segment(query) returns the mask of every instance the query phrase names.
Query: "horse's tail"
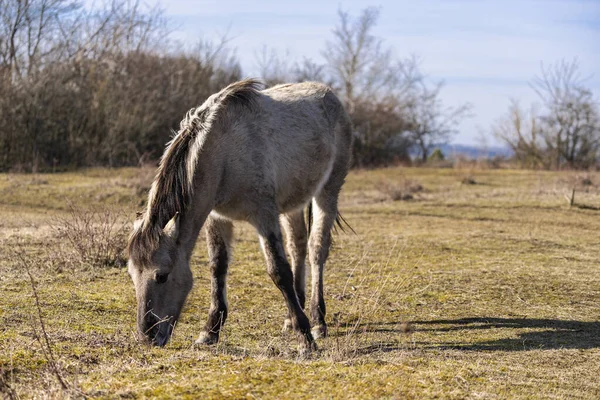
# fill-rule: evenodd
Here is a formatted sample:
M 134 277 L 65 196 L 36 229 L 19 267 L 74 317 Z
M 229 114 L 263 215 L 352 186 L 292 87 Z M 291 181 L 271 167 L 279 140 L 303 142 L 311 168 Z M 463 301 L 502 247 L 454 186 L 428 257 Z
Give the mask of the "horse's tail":
M 356 235 L 356 232 L 338 210 L 338 212 L 336 218 L 336 223 L 333 228 L 336 229 L 338 226 L 340 230 L 345 233 L 346 232 L 346 228 L 350 230 L 352 233 Z
M 353 141 L 354 137 L 353 133 L 352 122 L 343 105 L 337 96 L 329 89 L 327 95 L 325 95 L 324 100 L 327 104 L 326 108 L 330 110 L 329 116 L 332 129 L 339 129 L 338 143 L 348 151 L 348 155 L 335 161 L 337 166 L 344 169 L 344 177 L 351 165 L 352 151 Z M 338 229 L 344 233 L 348 228 L 352 233 L 357 234 L 354 230 L 338 210 L 332 229 L 336 234 Z M 309 237 L 312 226 L 313 214 L 311 200 L 306 209 L 306 224 Z
M 348 228 L 352 233 L 356 234 L 356 232 L 339 211 L 336 216 L 335 223 L 331 229 L 337 233 L 337 229 L 345 233 L 346 233 Z M 308 205 L 306 209 L 306 219 L 307 233 L 307 237 L 310 237 L 310 233 L 312 228 L 313 215 L 312 206 L 312 200 Z

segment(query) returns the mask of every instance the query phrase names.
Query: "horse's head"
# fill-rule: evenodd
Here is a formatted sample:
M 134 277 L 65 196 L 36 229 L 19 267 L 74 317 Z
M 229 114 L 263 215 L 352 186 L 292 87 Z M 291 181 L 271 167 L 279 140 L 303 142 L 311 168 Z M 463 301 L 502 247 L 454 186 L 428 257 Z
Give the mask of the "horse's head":
M 137 317 L 138 333 L 141 339 L 154 345 L 164 346 L 168 341 L 179 316 L 187 296 L 192 286 L 192 278 L 187 258 L 179 249 L 178 239 L 179 229 L 179 215 L 175 215 L 166 225 L 163 229 L 150 240 L 151 245 L 148 245 L 148 240 L 135 240 L 144 236 L 142 229 L 142 219 L 134 222 L 134 231 L 129 242 L 129 252 L 128 271 L 134 283 L 137 300 Z

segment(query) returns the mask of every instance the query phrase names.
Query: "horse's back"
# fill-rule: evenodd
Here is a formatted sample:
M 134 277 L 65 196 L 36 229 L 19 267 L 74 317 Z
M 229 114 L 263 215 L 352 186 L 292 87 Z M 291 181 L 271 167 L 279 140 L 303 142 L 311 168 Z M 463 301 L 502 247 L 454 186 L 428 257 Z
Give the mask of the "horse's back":
M 278 85 L 262 91 L 263 98 L 262 105 L 263 109 L 271 118 L 271 122 L 278 126 L 294 125 L 299 123 L 312 125 L 316 125 L 324 131 L 331 131 L 334 125 L 345 112 L 341 103 L 337 97 L 327 85 L 316 82 L 304 82 Z
M 313 82 L 298 83 L 278 85 L 262 91 L 260 115 L 262 139 L 279 154 L 289 157 L 298 156 L 299 162 L 303 162 L 307 159 L 329 158 L 331 151 L 335 151 L 336 141 L 336 126 L 347 118 L 345 111 L 341 103 L 329 87 L 321 83 Z
M 332 172 L 338 157 L 348 157 L 350 146 L 348 118 L 341 103 L 328 86 L 313 82 L 280 85 L 261 91 L 253 111 L 240 116 L 234 136 L 237 149 L 235 159 L 230 158 L 228 172 L 232 188 L 235 180 L 233 208 L 242 207 L 241 196 L 248 200 L 251 192 L 260 193 L 264 197 L 265 193 L 272 192 L 280 212 L 287 212 L 305 206 L 323 186 Z
M 270 160 L 265 160 L 271 167 L 277 189 L 277 202 L 283 211 L 303 206 L 318 192 L 330 175 L 334 166 L 336 157 L 350 151 L 347 141 L 338 136 L 350 133 L 340 129 L 340 122 L 346 123 L 347 116 L 341 103 L 329 87 L 323 84 L 314 82 L 279 85 L 261 92 L 268 98 L 262 103 L 269 118 L 268 128 L 264 132 L 268 139 L 271 150 Z

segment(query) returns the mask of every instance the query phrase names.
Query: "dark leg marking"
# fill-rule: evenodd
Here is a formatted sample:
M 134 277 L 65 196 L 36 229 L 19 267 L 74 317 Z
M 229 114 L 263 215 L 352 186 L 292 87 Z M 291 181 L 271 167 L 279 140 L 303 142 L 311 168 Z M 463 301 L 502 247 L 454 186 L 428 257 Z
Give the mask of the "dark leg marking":
M 211 344 L 216 343 L 219 339 L 220 331 L 227 318 L 228 312 L 228 308 L 226 296 L 226 280 L 228 271 L 229 259 L 229 243 L 231 239 L 232 231 L 232 226 L 231 222 L 209 218 L 206 231 L 211 275 L 211 304 L 208 319 L 202 332 L 196 343 L 203 344 Z
M 275 285 L 279 288 L 283 295 L 287 306 L 291 321 L 292 328 L 299 336 L 301 348 L 300 352 L 306 354 L 316 347 L 312 335 L 309 321 L 301 307 L 298 297 L 294 288 L 294 283 L 293 274 L 284 252 L 280 233 L 270 232 L 265 237 L 261 236 L 264 250 L 267 261 L 267 270 Z

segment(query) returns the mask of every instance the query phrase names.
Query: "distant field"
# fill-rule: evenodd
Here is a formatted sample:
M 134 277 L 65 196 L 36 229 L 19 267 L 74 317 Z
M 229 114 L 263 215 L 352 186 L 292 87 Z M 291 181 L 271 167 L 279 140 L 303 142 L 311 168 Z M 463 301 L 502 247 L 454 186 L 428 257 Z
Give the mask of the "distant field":
M 293 336 L 280 332 L 286 309 L 281 295 L 268 277 L 255 233 L 248 224 L 238 224 L 229 284 L 230 315 L 218 346 L 198 349 L 191 346 L 207 317 L 209 292 L 206 250 L 202 236 L 192 258 L 195 286 L 170 344 L 164 349 L 146 347 L 135 340 L 135 298 L 132 284 L 124 267 L 94 267 L 74 262 L 58 228 L 72 217 L 68 206 L 72 202 L 82 209 L 107 205 L 128 224 L 143 204 L 149 172 L 135 169 L 99 170 L 51 175 L 0 175 L 0 391 L 8 396 L 35 397 L 88 397 L 289 398 L 600 398 L 600 336 L 600 174 L 557 173 L 524 171 L 395 168 L 352 172 L 342 194 L 341 211 L 357 233 L 337 233 L 325 275 L 330 337 L 318 341 L 319 351 L 307 360 L 299 358 Z M 36 337 L 45 345 L 26 265 L 35 281 L 45 328 L 57 368 Z M 565 198 L 576 188 L 573 207 Z M 69 388 L 65 393 L 56 376 L 60 375 Z

